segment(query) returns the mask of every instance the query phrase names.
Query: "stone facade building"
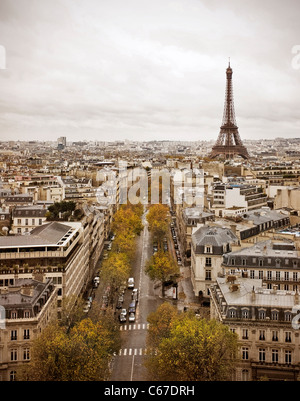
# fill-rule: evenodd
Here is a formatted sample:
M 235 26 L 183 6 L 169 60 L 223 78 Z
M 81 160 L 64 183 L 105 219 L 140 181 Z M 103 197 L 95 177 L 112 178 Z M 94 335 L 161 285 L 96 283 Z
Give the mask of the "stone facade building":
M 299 305 L 299 297 L 298 292 L 279 290 L 275 286 L 271 289 L 265 289 L 261 280 L 256 280 L 229 275 L 223 278 L 217 278 L 211 289 L 211 301 L 210 306 L 212 319 L 216 319 L 229 327 L 231 331 L 235 332 L 238 336 L 240 348 L 240 359 L 238 363 L 234 380 L 243 381 L 258 380 L 265 378 L 272 380 L 299 380 L 300 345 L 299 326 L 297 316 Z
M 215 281 L 218 275 L 221 271 L 221 266 L 223 259 L 223 254 L 230 252 L 233 244 L 238 244 L 238 239 L 229 228 L 203 226 L 198 229 L 192 234 L 191 251 L 191 279 L 195 295 L 209 299 L 210 289 L 211 284 Z
M 17 369 L 31 360 L 31 346 L 32 342 L 42 331 L 52 319 L 56 317 L 57 291 L 52 280 L 46 280 L 44 283 L 37 279 L 17 279 L 13 282 L 15 284 L 0 288 L 0 354 L 0 381 L 12 381 L 16 379 Z

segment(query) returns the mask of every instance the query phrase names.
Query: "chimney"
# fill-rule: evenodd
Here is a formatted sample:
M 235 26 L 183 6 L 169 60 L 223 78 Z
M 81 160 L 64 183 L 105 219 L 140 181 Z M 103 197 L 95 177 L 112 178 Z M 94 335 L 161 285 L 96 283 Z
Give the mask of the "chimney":
M 236 234 L 236 225 L 234 224 L 229 226 L 231 227 L 230 228 L 231 230 L 234 234 L 235 236 Z

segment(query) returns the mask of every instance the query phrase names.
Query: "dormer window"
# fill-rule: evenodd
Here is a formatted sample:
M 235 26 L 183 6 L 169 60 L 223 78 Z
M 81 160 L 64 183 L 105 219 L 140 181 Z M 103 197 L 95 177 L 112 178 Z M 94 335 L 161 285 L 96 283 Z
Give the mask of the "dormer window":
M 212 246 L 210 245 L 206 245 L 205 248 L 205 253 L 212 253 Z

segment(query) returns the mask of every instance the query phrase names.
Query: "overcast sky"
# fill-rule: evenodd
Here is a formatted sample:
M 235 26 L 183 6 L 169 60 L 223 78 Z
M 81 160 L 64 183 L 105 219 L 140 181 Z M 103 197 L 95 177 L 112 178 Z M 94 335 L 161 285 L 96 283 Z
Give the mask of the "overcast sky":
M 0 44 L 6 53 L 6 69 L 0 69 L 0 140 L 55 140 L 60 136 L 67 136 L 67 140 L 216 140 L 222 120 L 228 59 L 230 57 L 233 74 L 234 99 L 237 123 L 242 140 L 278 137 L 300 137 L 300 70 L 293 66 L 293 47 L 300 44 L 300 0 L 294 0 L 85 0 L 0 0 Z

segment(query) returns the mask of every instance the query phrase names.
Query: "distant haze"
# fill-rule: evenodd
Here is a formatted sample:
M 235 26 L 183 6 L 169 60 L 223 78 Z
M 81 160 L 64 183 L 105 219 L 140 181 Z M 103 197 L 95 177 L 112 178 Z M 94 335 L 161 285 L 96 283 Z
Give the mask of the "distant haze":
M 54 140 L 65 135 L 68 141 L 89 140 L 216 140 L 222 120 L 227 66 L 229 56 L 233 70 L 233 84 L 236 118 L 242 140 L 279 137 L 300 137 L 300 70 L 292 63 L 294 46 L 300 45 L 299 23 L 300 5 L 299 0 L 226 0 L 29 0 L 0 0 L 0 47 L 5 50 L 5 69 L 0 68 L 0 140 Z

